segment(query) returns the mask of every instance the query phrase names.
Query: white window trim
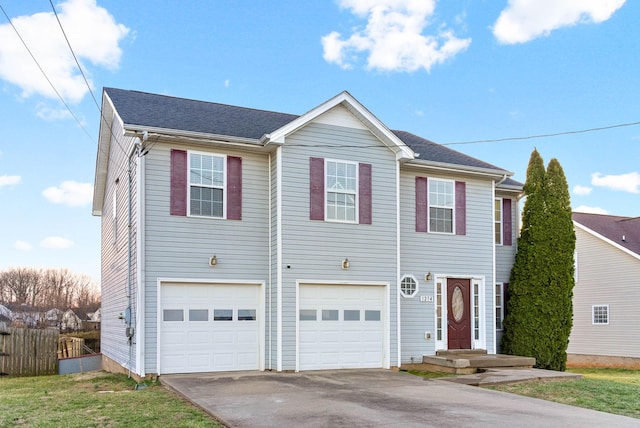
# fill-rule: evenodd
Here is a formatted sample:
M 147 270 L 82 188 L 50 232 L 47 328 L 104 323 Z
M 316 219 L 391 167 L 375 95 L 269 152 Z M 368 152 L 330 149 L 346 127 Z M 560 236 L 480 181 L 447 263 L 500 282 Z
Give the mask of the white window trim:
M 498 331 L 503 331 L 504 327 L 504 307 L 505 303 L 504 298 L 504 283 L 500 282 L 496 282 L 498 283 L 495 283 L 494 294 L 494 298 L 496 290 L 495 289 L 499 287 L 500 291 L 500 316 L 502 327 L 498 329 L 497 324 L 495 327 L 497 332 Z M 496 306 L 495 309 L 499 309 Z M 495 313 L 494 315 L 494 321 L 495 319 Z
M 419 283 L 415 276 L 413 275 L 404 275 L 401 277 L 400 284 L 400 293 L 403 297 L 408 298 L 412 298 L 416 296 L 419 290 Z M 402 283 L 406 278 L 412 279 L 415 283 L 415 289 L 413 293 L 411 294 L 406 294 L 402 289 Z
M 455 235 L 456 229 L 456 189 L 455 180 L 433 177 L 428 177 L 427 184 L 427 223 L 428 233 L 447 235 Z M 432 180 L 437 181 L 442 181 L 452 183 L 453 196 L 452 200 L 453 202 L 452 207 L 440 206 L 431 203 L 432 199 L 430 196 L 430 185 Z M 438 208 L 451 209 L 452 211 L 452 232 L 447 232 L 431 231 L 431 224 L 430 219 L 431 215 L 430 207 Z
M 226 219 L 227 217 L 227 155 L 218 153 L 198 151 L 191 151 L 187 151 L 187 216 L 196 218 L 217 219 Z M 191 214 L 191 154 L 195 154 L 223 158 L 223 184 L 222 188 L 223 192 L 223 212 L 221 217 L 211 216 L 207 216 Z M 199 186 L 202 187 L 219 188 L 212 186 Z
M 495 203 L 498 202 L 499 206 L 500 214 L 499 229 L 500 227 L 499 234 L 499 242 L 494 242 L 495 245 L 502 246 L 504 238 L 504 218 L 505 214 L 503 208 L 503 198 L 494 198 L 494 227 L 497 222 L 495 216 Z M 494 230 L 494 234 L 499 231 Z M 495 241 L 495 235 L 493 240 Z
M 591 315 L 592 325 L 607 325 L 609 324 L 610 316 L 609 305 L 607 304 L 595 304 L 597 305 L 592 305 L 592 311 Z M 607 322 L 595 322 L 595 308 L 606 308 Z
M 324 215 L 325 221 L 338 223 L 359 224 L 359 162 L 325 158 L 324 181 L 324 199 L 325 211 Z M 348 164 L 355 165 L 356 169 L 355 173 L 356 179 L 355 190 L 353 194 L 355 197 L 355 207 L 354 220 L 347 220 L 333 219 L 329 218 L 329 211 L 328 196 L 329 192 L 328 183 L 328 162 Z M 352 194 L 348 192 L 340 192 L 346 194 Z M 334 193 L 341 193 L 339 192 L 331 192 Z

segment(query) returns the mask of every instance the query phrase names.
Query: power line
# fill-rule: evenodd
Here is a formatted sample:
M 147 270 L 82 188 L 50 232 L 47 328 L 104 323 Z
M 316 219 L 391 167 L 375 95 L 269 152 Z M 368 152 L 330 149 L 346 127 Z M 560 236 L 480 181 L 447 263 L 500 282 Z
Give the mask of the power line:
M 500 142 L 518 140 L 522 140 L 552 137 L 566 135 L 585 133 L 605 130 L 624 127 L 640 125 L 640 122 L 633 122 L 627 123 L 606 126 L 586 129 L 579 130 L 565 131 L 553 133 L 524 136 L 494 139 L 490 139 L 466 141 L 443 143 L 440 145 L 452 145 L 475 144 L 481 143 Z

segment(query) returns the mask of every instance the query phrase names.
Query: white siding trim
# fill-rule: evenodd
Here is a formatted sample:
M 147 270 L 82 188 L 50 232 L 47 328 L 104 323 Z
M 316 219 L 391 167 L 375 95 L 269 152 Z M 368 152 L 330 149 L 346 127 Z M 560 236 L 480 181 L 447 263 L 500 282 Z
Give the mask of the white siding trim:
M 401 366 L 402 357 L 401 336 L 401 305 L 399 281 L 401 273 L 401 232 L 400 215 L 401 211 L 400 190 L 400 163 L 396 161 L 396 326 L 397 348 L 397 367 Z
M 278 145 L 276 152 L 276 170 L 277 182 L 276 186 L 277 210 L 277 235 L 276 239 L 277 251 L 277 273 L 277 313 L 276 317 L 277 327 L 277 341 L 276 345 L 277 349 L 277 371 L 282 371 L 283 367 L 282 355 L 283 331 L 282 309 L 283 305 L 282 298 L 283 279 L 282 266 L 283 259 L 282 248 L 282 148 Z
M 492 193 L 493 197 L 491 201 L 493 210 L 493 240 L 494 244 L 492 247 L 493 256 L 492 273 L 493 283 L 496 284 L 497 264 L 496 260 L 497 256 L 495 240 L 495 200 L 500 199 L 501 221 L 501 245 L 503 242 L 504 238 L 503 234 L 504 214 L 502 202 L 503 198 L 496 198 L 495 181 L 492 181 Z M 495 285 L 493 285 L 491 294 L 492 296 L 493 319 L 494 317 L 493 328 L 493 349 L 494 353 L 497 353 L 497 337 L 495 323 L 495 301 L 496 297 L 495 292 Z M 512 216 L 510 212 L 508 216 Z
M 272 262 L 273 257 L 272 252 L 273 239 L 272 226 L 272 162 L 272 156 L 269 152 L 268 161 L 268 175 L 267 179 L 268 181 L 269 209 L 268 213 L 269 219 L 268 224 L 269 230 L 268 234 L 269 238 L 268 265 L 268 311 L 269 315 L 268 330 L 268 369 L 273 370 L 272 359 L 272 322 L 273 318 L 272 309 L 272 285 L 273 281 L 272 272 L 273 271 Z
M 235 285 L 260 286 L 258 310 L 260 338 L 259 349 L 259 371 L 265 371 L 265 357 L 264 353 L 265 345 L 265 337 L 264 333 L 265 325 L 265 300 L 264 296 L 265 286 L 265 281 L 225 280 L 221 280 L 201 278 L 179 278 L 159 277 L 157 280 L 157 327 L 156 338 L 157 342 L 156 371 L 158 374 L 162 373 L 161 363 L 161 349 L 162 301 L 162 287 L 163 283 L 207 284 L 216 285 Z
M 144 157 L 137 157 L 136 176 L 137 214 L 136 228 L 136 288 L 137 293 L 136 300 L 137 304 L 136 311 L 136 323 L 137 323 L 135 335 L 137 345 L 136 348 L 136 367 L 139 376 L 144 377 L 146 374 L 146 369 L 144 361 L 146 333 L 145 328 L 145 294 L 146 274 L 144 266 L 144 210 L 145 204 L 140 201 L 145 201 L 144 188 Z
M 640 260 L 640 255 L 626 248 L 607 238 L 590 229 L 575 221 L 573 221 L 575 227 L 577 227 L 594 236 L 613 246 L 618 249 L 626 253 L 639 260 Z

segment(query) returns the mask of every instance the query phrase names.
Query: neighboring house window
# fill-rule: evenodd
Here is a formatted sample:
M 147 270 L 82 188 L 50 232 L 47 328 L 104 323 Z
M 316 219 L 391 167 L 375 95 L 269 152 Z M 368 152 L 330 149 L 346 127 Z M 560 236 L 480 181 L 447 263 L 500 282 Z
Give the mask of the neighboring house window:
M 604 325 L 609 324 L 609 305 L 592 305 L 592 324 L 597 325 Z
M 506 198 L 502 198 L 502 212 L 501 216 L 502 224 L 502 245 L 511 246 L 513 241 L 512 209 L 512 199 Z
M 504 308 L 503 283 L 496 283 L 495 286 L 495 318 L 496 330 L 503 330 Z
M 352 222 L 356 222 L 357 218 L 356 210 L 357 206 L 358 192 L 357 164 L 353 162 L 349 162 L 326 160 L 326 219 L 330 220 Z
M 238 157 L 171 149 L 170 192 L 170 215 L 188 216 L 186 215 L 241 220 L 242 212 L 242 158 Z
M 310 220 L 324 220 L 364 224 L 372 224 L 372 165 L 370 164 L 310 157 L 310 175 L 309 179 L 310 187 Z
M 195 216 L 215 217 L 220 218 L 224 217 L 225 162 L 225 156 L 189 153 L 189 214 Z
M 502 198 L 496 198 L 494 201 L 494 221 L 495 227 L 494 231 L 495 235 L 495 243 L 501 245 L 502 243 L 502 235 L 503 231 L 502 229 L 503 221 L 502 202 Z
M 414 297 L 418 291 L 418 283 L 416 279 L 412 276 L 406 275 L 402 277 L 400 285 L 400 289 L 402 296 L 407 298 Z
M 466 182 L 424 177 L 416 177 L 416 232 L 431 232 L 461 235 L 466 235 Z
M 454 182 L 449 180 L 434 179 L 429 178 L 429 192 L 428 196 L 429 206 L 429 232 L 453 233 L 454 211 Z

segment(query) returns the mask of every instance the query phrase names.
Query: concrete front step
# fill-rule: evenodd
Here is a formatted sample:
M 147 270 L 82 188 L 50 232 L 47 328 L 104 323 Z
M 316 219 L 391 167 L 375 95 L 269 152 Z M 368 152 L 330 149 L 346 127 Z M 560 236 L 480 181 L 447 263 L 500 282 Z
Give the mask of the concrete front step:
M 466 352 L 458 351 L 454 352 L 446 351 L 433 356 L 423 356 L 423 365 L 430 370 L 435 371 L 460 374 L 467 374 L 476 373 L 484 369 L 497 368 L 532 368 L 535 364 L 535 358 L 515 356 L 499 354 L 486 354 L 486 352 Z

